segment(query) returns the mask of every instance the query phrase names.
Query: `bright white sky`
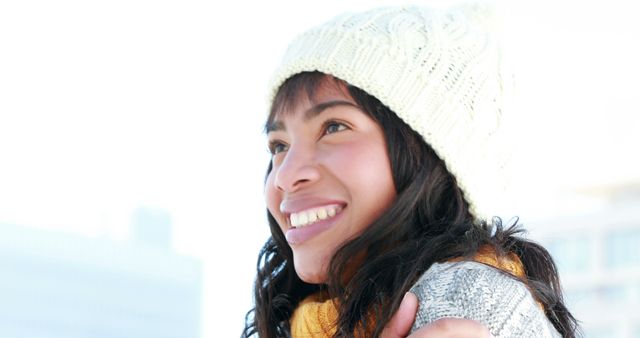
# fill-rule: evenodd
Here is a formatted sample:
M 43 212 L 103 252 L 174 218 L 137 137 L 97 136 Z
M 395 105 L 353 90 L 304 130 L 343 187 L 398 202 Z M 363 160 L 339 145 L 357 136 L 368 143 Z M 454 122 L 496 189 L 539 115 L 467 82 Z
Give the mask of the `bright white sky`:
M 201 258 L 205 264 L 204 337 L 238 336 L 251 299 L 251 283 L 258 249 L 268 234 L 262 197 L 262 181 L 268 158 L 262 132 L 267 82 L 289 40 L 298 33 L 345 10 L 369 8 L 394 1 L 264 1 L 246 2 L 117 0 L 107 1 L 21 1 L 0 2 L 0 222 L 53 229 L 96 237 L 128 240 L 131 211 L 140 205 L 164 208 L 173 216 L 174 247 L 177 252 Z M 640 105 L 637 100 L 637 81 L 640 77 L 637 13 L 622 1 L 600 2 L 510 1 L 505 9 L 516 72 L 517 95 L 514 134 L 521 144 L 514 162 L 518 184 L 517 214 L 534 216 L 536 211 L 553 212 L 556 193 L 577 187 L 640 181 L 640 163 L 635 148 L 640 142 Z

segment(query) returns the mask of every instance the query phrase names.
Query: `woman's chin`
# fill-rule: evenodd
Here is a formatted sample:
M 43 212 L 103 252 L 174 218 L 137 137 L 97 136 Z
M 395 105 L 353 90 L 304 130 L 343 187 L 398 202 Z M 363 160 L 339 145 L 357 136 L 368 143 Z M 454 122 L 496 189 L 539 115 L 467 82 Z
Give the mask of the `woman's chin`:
M 326 281 L 326 271 L 312 269 L 312 270 L 301 268 L 296 267 L 296 272 L 299 278 L 303 281 L 310 284 L 324 284 Z
M 310 278 L 306 278 L 300 277 L 305 283 L 318 285 L 320 284 L 324 284 L 324 280 L 320 278 L 316 277 Z
M 293 248 L 293 258 L 295 271 L 299 278 L 303 281 L 310 284 L 324 284 L 327 282 L 328 270 L 328 264 L 333 253 L 332 250 L 321 251 L 315 250 L 304 250 L 307 248 Z

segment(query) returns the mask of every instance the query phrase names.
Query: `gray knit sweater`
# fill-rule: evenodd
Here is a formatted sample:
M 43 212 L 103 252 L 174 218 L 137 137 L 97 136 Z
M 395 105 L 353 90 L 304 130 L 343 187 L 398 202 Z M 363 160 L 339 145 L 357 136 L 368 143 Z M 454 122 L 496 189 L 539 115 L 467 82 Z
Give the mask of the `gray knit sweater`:
M 448 317 L 465 318 L 479 321 L 489 328 L 491 334 L 498 338 L 516 337 L 523 338 L 535 337 L 554 338 L 560 336 L 538 305 L 525 285 L 519 281 L 494 268 L 478 262 L 466 261 L 464 262 L 450 262 L 435 264 L 425 272 L 411 290 L 419 298 L 419 309 L 413 326 L 412 332 L 425 325 L 438 319 Z

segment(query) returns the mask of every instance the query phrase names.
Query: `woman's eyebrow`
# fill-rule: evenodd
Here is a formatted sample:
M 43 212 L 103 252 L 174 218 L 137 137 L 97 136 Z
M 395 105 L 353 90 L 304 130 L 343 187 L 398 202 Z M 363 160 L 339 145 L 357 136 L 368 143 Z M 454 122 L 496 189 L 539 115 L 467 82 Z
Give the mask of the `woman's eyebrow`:
M 286 129 L 283 122 L 278 120 L 274 120 L 274 121 L 267 122 L 266 126 L 265 124 L 264 132 L 267 134 L 271 132 L 282 131 L 286 130 Z
M 312 119 L 317 116 L 323 112 L 327 109 L 337 106 L 349 106 L 355 108 L 360 109 L 358 106 L 351 102 L 342 100 L 333 100 L 331 101 L 323 102 L 316 105 L 310 108 L 304 112 L 304 120 L 307 121 Z
M 318 116 L 327 109 L 338 106 L 347 106 L 355 108 L 360 109 L 357 105 L 351 102 L 342 100 L 334 100 L 330 101 L 324 102 L 315 105 L 304 112 L 304 121 L 308 121 Z M 278 131 L 282 131 L 286 130 L 285 126 L 283 122 L 279 120 L 275 120 L 268 123 L 265 127 L 265 131 L 266 133 Z

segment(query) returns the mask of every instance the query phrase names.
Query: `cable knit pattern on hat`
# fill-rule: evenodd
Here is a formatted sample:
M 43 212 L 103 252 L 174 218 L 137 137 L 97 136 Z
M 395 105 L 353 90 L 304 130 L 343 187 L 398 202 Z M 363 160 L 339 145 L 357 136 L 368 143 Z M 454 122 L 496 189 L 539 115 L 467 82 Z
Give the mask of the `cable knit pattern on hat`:
M 304 71 L 319 71 L 334 76 L 362 89 L 379 99 L 422 136 L 445 162 L 449 171 L 455 176 L 474 214 L 481 217 L 493 216 L 490 204 L 505 185 L 501 182 L 504 159 L 495 136 L 500 125 L 504 82 L 500 61 L 500 51 L 491 31 L 491 21 L 485 6 L 467 5 L 446 10 L 412 7 L 383 8 L 361 13 L 341 15 L 325 24 L 305 32 L 291 43 L 284 57 L 282 64 L 273 77 L 270 94 L 271 101 L 281 84 L 289 77 Z
M 484 324 L 496 338 L 504 337 L 535 338 L 552 338 L 561 336 L 547 319 L 543 311 L 537 304 L 525 284 L 506 274 L 494 268 L 481 263 L 467 261 L 463 262 L 450 262 L 434 264 L 410 290 L 417 295 L 419 300 L 419 309 L 412 328 L 412 332 L 423 326 L 436 320 L 447 317 L 464 318 L 478 321 Z

